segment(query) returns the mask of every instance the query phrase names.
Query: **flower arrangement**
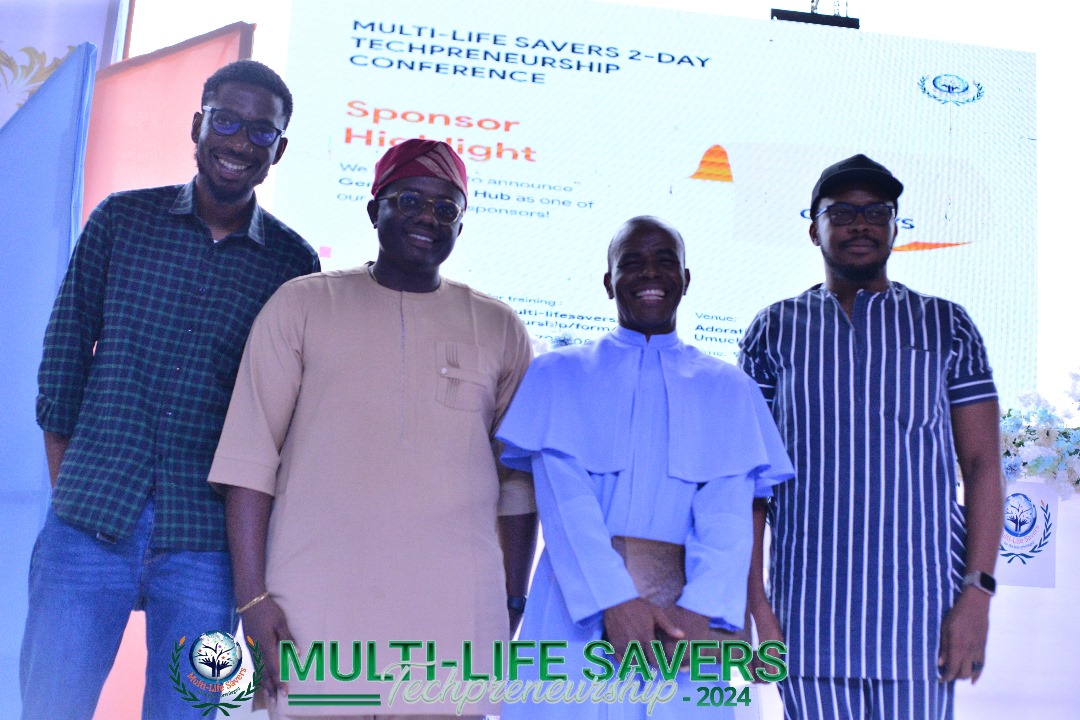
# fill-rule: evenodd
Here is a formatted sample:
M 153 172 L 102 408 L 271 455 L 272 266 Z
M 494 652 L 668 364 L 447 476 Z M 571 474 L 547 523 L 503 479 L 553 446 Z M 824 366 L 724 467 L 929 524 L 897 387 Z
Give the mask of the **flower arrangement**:
M 1080 428 L 1072 411 L 1060 412 L 1042 397 L 1034 393 L 1019 397 L 1021 408 L 1010 408 L 1003 416 L 1001 422 L 1001 445 L 1004 473 L 1007 480 L 1036 479 L 1055 485 L 1062 500 L 1080 492 Z M 1069 397 L 1080 409 L 1080 374 L 1073 373 Z

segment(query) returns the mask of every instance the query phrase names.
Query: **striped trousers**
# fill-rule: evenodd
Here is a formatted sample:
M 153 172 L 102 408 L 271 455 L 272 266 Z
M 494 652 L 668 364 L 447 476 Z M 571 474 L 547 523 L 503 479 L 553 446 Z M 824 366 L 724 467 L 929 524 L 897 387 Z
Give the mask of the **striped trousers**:
M 785 720 L 953 720 L 954 684 L 927 680 L 888 680 L 857 678 L 823 678 L 791 676 L 777 685 L 784 705 Z

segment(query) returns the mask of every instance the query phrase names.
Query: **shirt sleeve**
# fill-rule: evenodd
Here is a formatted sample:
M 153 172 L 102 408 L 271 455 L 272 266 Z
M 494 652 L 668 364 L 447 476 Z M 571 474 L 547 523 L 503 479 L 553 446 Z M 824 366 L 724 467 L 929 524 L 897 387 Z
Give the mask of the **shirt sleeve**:
M 768 354 L 768 340 L 769 312 L 767 308 L 758 314 L 741 340 L 738 361 L 739 366 L 757 385 L 768 411 L 772 413 L 777 384 L 776 372 Z M 773 496 L 772 485 L 768 483 L 757 483 L 754 497 L 769 498 Z M 775 431 L 775 421 L 770 415 L 766 417 L 757 417 L 758 422 L 762 424 L 767 422 L 773 425 L 768 431 Z
M 110 197 L 94 210 L 80 236 L 55 301 L 45 335 L 42 361 L 38 373 L 39 392 L 36 402 L 37 422 L 43 430 L 67 436 L 73 435 L 83 398 L 83 392 L 89 376 L 95 346 L 103 326 L 105 292 L 113 241 Z
M 303 304 L 294 295 L 291 284 L 285 284 L 273 295 L 256 318 L 246 344 L 229 408 L 208 479 L 215 488 L 222 492 L 222 486 L 238 486 L 274 495 L 281 452 L 294 411 L 303 373 Z
M 768 357 L 768 341 L 767 334 L 769 322 L 768 309 L 758 314 L 740 341 L 740 350 L 738 358 L 739 367 L 757 383 L 770 409 L 775 395 L 777 381 L 774 369 Z
M 953 335 L 948 374 L 948 385 L 949 401 L 952 408 L 997 399 L 997 394 L 985 346 L 981 335 L 968 314 L 961 306 L 955 305 L 953 309 Z
M 495 431 L 499 426 L 532 359 L 532 346 L 525 328 L 515 314 L 509 313 L 503 364 L 496 392 L 496 407 L 491 429 L 491 443 L 500 482 L 500 489 L 497 510 L 498 516 L 528 514 L 536 511 L 532 476 L 528 472 L 507 467 L 498 459 L 502 456 L 503 443 L 494 438 Z
M 556 452 L 543 451 L 533 456 L 533 472 L 537 504 L 542 518 L 544 541 L 561 591 L 572 619 L 579 624 L 587 623 L 603 610 L 638 597 L 638 593 L 621 557 L 611 544 L 611 537 L 592 486 L 591 476 L 575 458 Z
M 692 503 L 693 526 L 686 541 L 686 584 L 676 605 L 710 618 L 712 626 L 731 631 L 742 629 L 744 621 L 748 577 L 753 538 L 752 499 L 755 493 L 755 482 L 751 476 L 718 478 L 702 484 L 695 494 Z

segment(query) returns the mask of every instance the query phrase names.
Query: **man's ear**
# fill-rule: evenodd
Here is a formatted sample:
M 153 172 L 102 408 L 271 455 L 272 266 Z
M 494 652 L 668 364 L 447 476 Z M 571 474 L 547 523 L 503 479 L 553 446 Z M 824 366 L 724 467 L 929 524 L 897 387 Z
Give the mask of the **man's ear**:
M 378 206 L 378 201 L 375 199 L 371 199 L 367 205 L 367 212 L 373 227 L 377 228 Z
M 809 235 L 814 245 L 820 247 L 820 243 L 818 238 L 818 234 L 816 220 L 811 222 L 809 229 Z
M 687 293 L 691 278 L 690 272 L 688 268 L 684 268 L 684 290 L 683 295 L 685 296 Z
M 194 143 L 198 144 L 201 128 L 201 122 L 204 115 L 200 112 L 195 112 L 193 117 L 191 129 L 191 138 Z
M 608 295 L 609 299 L 614 299 L 615 295 L 613 287 L 611 281 L 611 272 L 605 272 L 603 279 L 603 283 Z
M 287 137 L 281 136 L 278 142 L 278 146 L 273 160 L 271 164 L 277 164 L 281 158 L 285 151 L 288 141 Z

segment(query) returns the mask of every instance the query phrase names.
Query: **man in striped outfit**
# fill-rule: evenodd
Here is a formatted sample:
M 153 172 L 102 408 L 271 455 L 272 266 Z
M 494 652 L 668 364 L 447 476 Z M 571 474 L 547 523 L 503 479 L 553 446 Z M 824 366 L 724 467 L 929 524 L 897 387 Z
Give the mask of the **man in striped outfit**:
M 825 260 L 825 283 L 759 312 L 741 343 L 740 364 L 762 387 L 795 467 L 796 479 L 777 487 L 774 499 L 755 504 L 755 559 L 751 570 L 749 602 L 761 639 L 785 639 L 791 676 L 780 687 L 787 719 L 952 718 L 953 680 L 979 677 L 983 667 L 994 566 L 1003 513 L 996 391 L 981 336 L 963 308 L 944 299 L 922 295 L 888 279 L 885 267 L 897 233 L 896 208 L 903 186 L 885 167 L 860 154 L 827 167 L 813 190 L 809 234 Z M 766 518 L 772 527 L 771 598 L 764 591 L 761 550 Z M 964 508 L 957 501 L 955 467 L 958 460 L 964 485 Z

